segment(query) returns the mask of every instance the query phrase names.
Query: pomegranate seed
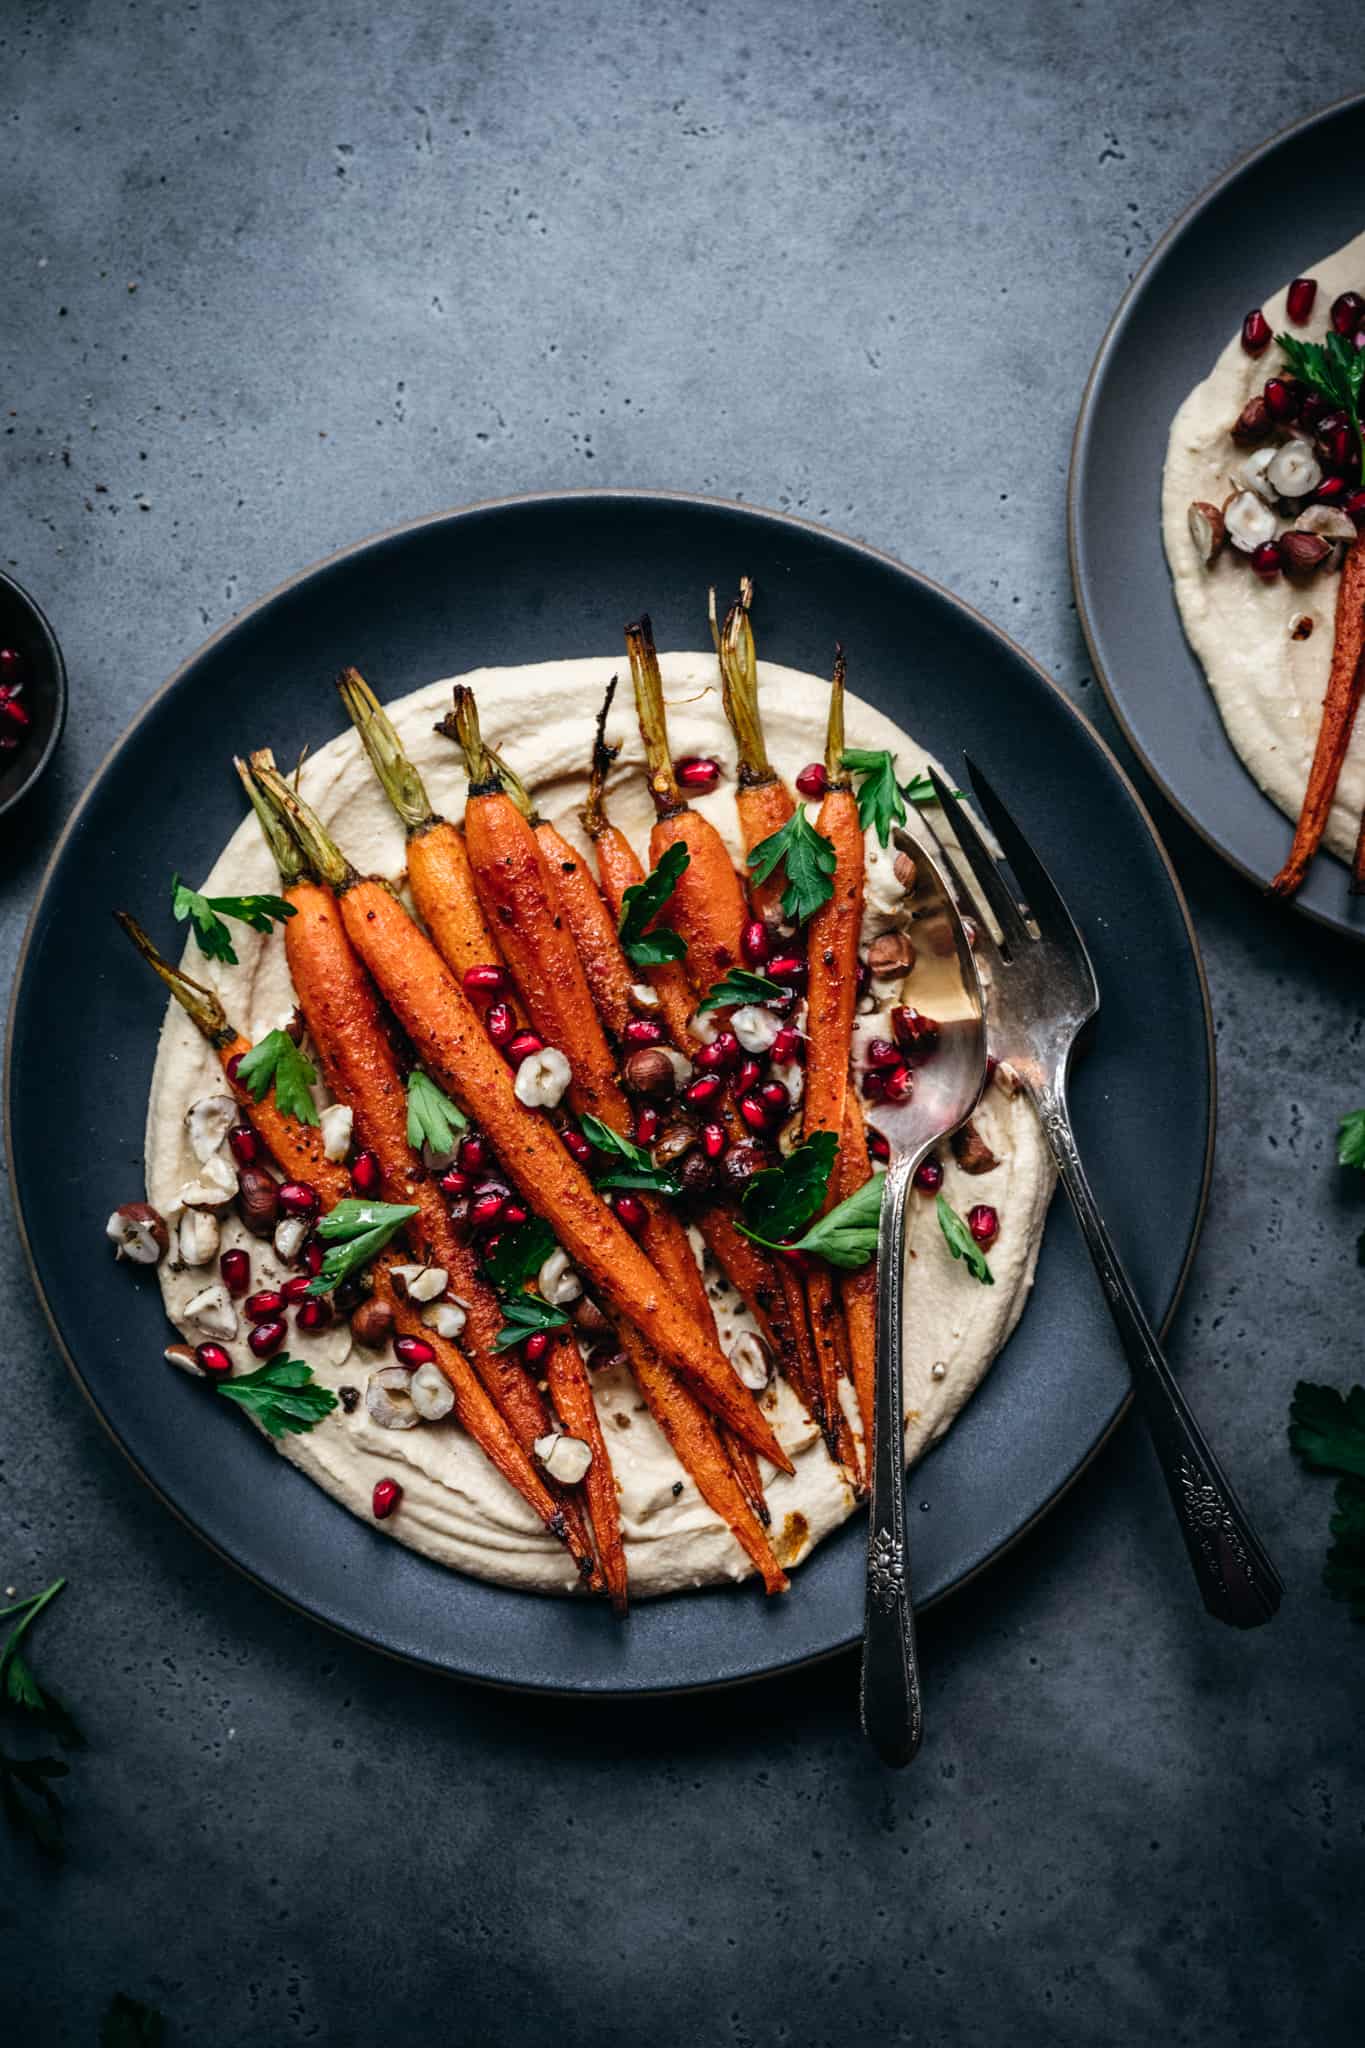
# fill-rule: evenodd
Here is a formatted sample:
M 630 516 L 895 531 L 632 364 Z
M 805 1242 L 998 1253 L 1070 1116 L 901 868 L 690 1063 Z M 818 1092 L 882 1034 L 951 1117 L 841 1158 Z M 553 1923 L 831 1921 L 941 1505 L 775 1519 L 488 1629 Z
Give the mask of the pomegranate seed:
M 488 1228 L 499 1221 L 502 1217 L 506 1200 L 506 1194 L 498 1189 L 489 1189 L 475 1196 L 470 1205 L 470 1220 L 476 1229 Z
M 482 1250 L 484 1259 L 491 1261 L 496 1255 L 500 1241 L 501 1232 L 495 1232 L 483 1239 Z
M 758 1095 L 750 1093 L 741 1097 L 738 1103 L 739 1114 L 749 1128 L 759 1132 L 765 1131 L 768 1123 L 768 1113 L 765 1105 Z
M 1365 488 L 1353 492 L 1344 502 L 1343 509 L 1354 521 L 1358 528 L 1365 525 Z
M 824 796 L 828 789 L 828 775 L 825 765 L 820 762 L 814 762 L 805 767 L 795 779 L 795 788 L 806 799 L 817 799 Z
M 647 1220 L 647 1211 L 638 1196 L 628 1191 L 618 1191 L 611 1196 L 611 1204 L 618 1221 L 633 1234 L 642 1230 Z
M 1317 441 L 1318 450 L 1325 464 L 1335 473 L 1344 473 L 1350 465 L 1355 452 L 1353 432 L 1348 422 L 1339 415 L 1332 415 L 1319 422 Z
M 259 1141 L 256 1133 L 250 1125 L 243 1123 L 232 1128 L 228 1134 L 228 1145 L 234 1160 L 240 1167 L 255 1164 L 259 1155 Z
M 889 1161 L 891 1154 L 890 1144 L 886 1135 L 875 1126 L 869 1123 L 865 1127 L 867 1149 L 870 1160 L 884 1163 Z
M 1298 386 L 1292 381 L 1273 376 L 1264 387 L 1265 402 L 1272 418 L 1281 423 L 1291 421 L 1297 412 L 1299 400 Z
M 1290 282 L 1287 297 L 1287 313 L 1290 320 L 1297 325 L 1307 324 L 1312 312 L 1318 287 L 1315 278 L 1299 277 Z
M 405 1334 L 394 1338 L 393 1345 L 394 1354 L 403 1365 L 411 1370 L 435 1361 L 435 1349 L 424 1339 Z
M 32 721 L 27 709 L 15 698 L 7 694 L 0 698 L 0 718 L 13 734 L 21 735 L 29 729 Z
M 799 1271 L 804 1272 L 808 1270 L 809 1262 L 806 1254 L 794 1247 L 782 1245 L 778 1247 L 779 1255 Z
M 499 1000 L 491 1005 L 485 1016 L 485 1028 L 493 1044 L 500 1049 L 505 1048 L 510 1042 L 516 1032 L 516 1018 L 509 1003 Z
M 506 1056 L 510 1064 L 517 1068 L 526 1059 L 544 1049 L 544 1041 L 534 1031 L 524 1030 L 516 1034 L 509 1042 L 506 1048 Z
M 472 1184 L 469 1175 L 458 1168 L 453 1167 L 448 1169 L 439 1177 L 438 1184 L 440 1191 L 450 1199 L 460 1199 L 469 1193 Z
M 280 1289 L 260 1290 L 246 1299 L 242 1310 L 249 1320 L 257 1324 L 270 1322 L 278 1318 L 285 1305 L 286 1297 Z
M 1301 400 L 1299 410 L 1300 421 L 1306 430 L 1312 431 L 1328 409 L 1326 400 L 1316 392 L 1308 391 Z
M 967 1216 L 968 1226 L 976 1243 L 987 1249 L 994 1241 L 998 1233 L 999 1224 L 996 1210 L 990 1205 L 982 1204 L 973 1206 Z
M 232 1296 L 239 1296 L 243 1294 L 250 1282 L 250 1256 L 243 1248 L 230 1248 L 222 1254 L 220 1261 L 221 1278 Z
M 754 918 L 746 922 L 741 933 L 741 950 L 744 958 L 751 967 L 760 967 L 768 958 L 772 947 L 767 928 L 761 919 Z
M 294 1304 L 305 1298 L 312 1283 L 312 1277 L 305 1272 L 293 1275 L 283 1283 L 280 1291 L 287 1303 Z
M 1258 356 L 1264 352 L 1272 337 L 1269 325 L 1261 309 L 1255 308 L 1246 315 L 1242 325 L 1241 336 L 1243 349 L 1252 356 Z
M 775 995 L 766 999 L 763 1006 L 778 1017 L 790 1016 L 797 999 L 795 990 L 788 990 L 779 995 Z
M 899 1065 L 884 1075 L 883 1098 L 889 1103 L 899 1105 L 910 1100 L 914 1087 L 914 1070 L 906 1065 Z
M 1335 332 L 1345 337 L 1351 336 L 1360 325 L 1365 313 L 1365 300 L 1358 292 L 1348 291 L 1341 294 L 1333 303 L 1330 310 L 1330 323 Z
M 238 1074 L 241 1062 L 245 1055 L 245 1048 L 243 1051 L 233 1054 L 225 1065 L 225 1076 L 229 1084 L 236 1085 L 238 1080 Z
M 719 780 L 722 766 L 717 758 L 695 756 L 682 758 L 674 763 L 675 775 L 680 786 L 694 792 L 705 792 L 714 788 Z
M 768 963 L 767 972 L 769 978 L 793 988 L 804 987 L 807 976 L 807 966 L 804 959 L 796 955 L 784 955 Z
M 778 1065 L 785 1065 L 794 1062 L 803 1062 L 805 1057 L 805 1041 L 801 1032 L 794 1026 L 786 1025 L 778 1033 L 771 1048 L 771 1060 Z
M 634 1141 L 643 1146 L 651 1146 L 657 1137 L 661 1123 L 660 1112 L 653 1104 L 641 1103 L 636 1110 L 634 1120 Z
M 328 1301 L 320 1297 L 310 1297 L 301 1303 L 296 1314 L 296 1323 L 299 1330 L 306 1332 L 318 1331 L 328 1327 L 332 1319 L 332 1308 Z
M 498 964 L 490 963 L 472 966 L 463 974 L 463 985 L 466 993 L 472 997 L 486 997 L 506 994 L 508 987 L 507 975 Z
M 529 1221 L 529 1211 L 522 1203 L 512 1200 L 508 1200 L 503 1203 L 499 1223 L 500 1227 L 516 1227 Z
M 734 1066 L 738 1043 L 732 1034 L 721 1034 L 716 1040 L 698 1048 L 694 1056 L 693 1063 L 698 1069 L 708 1073 L 720 1073 Z
M 871 970 L 868 961 L 860 956 L 857 963 L 855 985 L 855 997 L 860 1000 L 869 990 L 871 979 Z
M 763 1084 L 758 1091 L 759 1098 L 774 1115 L 788 1111 L 792 1107 L 790 1095 L 781 1082 L 774 1079 Z
M 299 1256 L 298 1262 L 310 1277 L 316 1277 L 321 1270 L 325 1255 L 321 1242 L 315 1237 L 306 1241 Z
M 229 1376 L 232 1371 L 232 1361 L 227 1351 L 221 1345 L 211 1342 L 204 1342 L 197 1346 L 195 1352 L 196 1361 L 207 1376 L 215 1379 Z
M 1251 565 L 1256 574 L 1264 580 L 1270 581 L 1279 575 L 1282 565 L 1282 557 L 1278 544 L 1274 541 L 1266 541 L 1256 548 L 1251 557 Z
M 286 1215 L 301 1216 L 310 1216 L 316 1213 L 320 1205 L 317 1191 L 308 1184 L 299 1182 L 283 1182 L 278 1189 L 278 1202 L 280 1211 Z
M 750 1091 L 761 1077 L 762 1067 L 758 1059 L 749 1056 L 740 1064 L 734 1079 L 735 1093 L 740 1094 Z
M 590 1162 L 592 1154 L 591 1144 L 580 1131 L 566 1127 L 560 1134 L 562 1142 L 572 1158 L 581 1166 L 585 1166 Z
M 1327 504 L 1338 503 L 1345 499 L 1350 489 L 1347 479 L 1341 475 L 1325 475 L 1313 496 L 1316 502 Z
M 919 1064 L 931 1057 L 938 1049 L 940 1038 L 940 1028 L 937 1022 L 908 1007 L 896 1006 L 891 1013 L 892 1029 L 903 1056 Z
M 891 1069 L 868 1068 L 862 1074 L 860 1086 L 863 1097 L 868 1100 L 876 1101 L 883 1100 L 886 1076 Z
M 866 1065 L 875 1068 L 890 1068 L 901 1064 L 901 1050 L 893 1041 L 882 1039 L 873 1039 L 866 1044 L 864 1054 Z
M 625 1025 L 622 1032 L 623 1042 L 634 1048 L 655 1046 L 663 1042 L 665 1035 L 662 1025 L 650 1018 L 632 1017 Z
M 15 687 L 22 675 L 24 665 L 22 656 L 17 649 L 10 647 L 0 648 L 0 683 L 11 689 Z
M 376 1520 L 386 1519 L 400 1504 L 404 1492 L 399 1482 L 389 1477 L 378 1479 L 375 1484 L 372 1496 L 372 1511 Z
M 550 1348 L 550 1333 L 546 1331 L 532 1332 L 525 1340 L 522 1348 L 524 1361 L 529 1365 L 535 1365 L 543 1360 Z
M 351 1171 L 352 1184 L 359 1195 L 368 1196 L 378 1192 L 382 1179 L 380 1163 L 376 1154 L 368 1149 L 358 1154 L 353 1163 Z
M 491 1157 L 486 1141 L 479 1135 L 468 1135 L 461 1142 L 457 1153 L 458 1166 L 466 1175 L 474 1176 L 485 1170 L 490 1163 Z
M 922 1191 L 928 1193 L 935 1193 L 941 1188 L 943 1181 L 943 1167 L 937 1159 L 931 1156 L 925 1159 L 917 1169 L 914 1176 L 914 1185 Z
M 721 1076 L 715 1073 L 703 1073 L 683 1090 L 683 1100 L 693 1107 L 701 1107 L 713 1101 L 724 1085 Z
M 723 1126 L 717 1122 L 707 1122 L 701 1127 L 700 1142 L 707 1159 L 716 1160 L 723 1154 L 726 1144 L 726 1134 Z
M 281 1318 L 257 1324 L 248 1334 L 248 1345 L 254 1355 L 262 1360 L 270 1357 L 285 1341 L 287 1334 L 287 1326 Z

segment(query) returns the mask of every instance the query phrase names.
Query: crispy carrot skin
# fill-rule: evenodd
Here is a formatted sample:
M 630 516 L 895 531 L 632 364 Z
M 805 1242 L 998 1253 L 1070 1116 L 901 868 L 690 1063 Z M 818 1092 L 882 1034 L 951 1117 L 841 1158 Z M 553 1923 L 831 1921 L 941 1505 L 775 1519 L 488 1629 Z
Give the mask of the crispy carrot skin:
M 644 978 L 627 960 L 618 937 L 619 914 L 614 920 L 586 862 L 548 820 L 539 820 L 534 827 L 541 853 L 556 883 L 558 899 L 599 1015 L 609 1031 L 619 1039 L 634 1013 L 630 997 L 631 983 Z
M 232 1091 L 285 1177 L 313 1186 L 325 1208 L 352 1193 L 349 1174 L 343 1164 L 326 1159 L 318 1127 L 303 1125 L 282 1114 L 276 1106 L 273 1089 L 258 1103 L 230 1071 L 236 1058 L 250 1050 L 251 1041 L 237 1033 L 220 1049 L 220 1058 Z
M 582 1484 L 597 1544 L 601 1569 L 614 1612 L 625 1614 L 628 1603 L 627 1563 L 621 1527 L 617 1484 L 592 1393 L 588 1372 L 573 1336 L 567 1332 L 553 1335 L 546 1363 L 547 1382 L 556 1413 L 566 1431 L 590 1445 L 593 1461 Z
M 667 1364 L 684 1375 L 745 1440 L 785 1471 L 791 1463 L 721 1353 L 700 1339 L 684 1310 L 661 1286 L 648 1260 L 603 1204 L 589 1180 L 564 1151 L 547 1119 L 517 1102 L 509 1070 L 487 1039 L 462 987 L 392 894 L 375 881 L 348 882 L 340 901 L 348 934 L 429 1067 L 488 1133 L 501 1162 L 527 1202 L 548 1218 L 568 1253 L 604 1301 L 639 1328 Z
M 688 809 L 657 820 L 650 835 L 650 864 L 656 867 L 668 848 L 677 842 L 686 846 L 690 857 L 669 903 L 667 921 L 686 937 L 688 946 L 687 966 L 694 986 L 701 995 L 742 960 L 738 941 L 747 915 L 742 887 L 724 843 L 716 829 L 696 812 Z
M 746 858 L 761 843 L 778 832 L 788 823 L 795 809 L 795 798 L 783 780 L 774 774 L 759 782 L 745 782 L 742 775 L 736 793 L 736 807 Z M 751 883 L 749 893 L 755 914 L 771 925 L 782 921 L 781 898 L 785 885 L 785 877 L 780 863 L 778 868 L 761 883 Z
M 660 1000 L 660 1017 L 676 1047 L 690 1053 L 696 1046 L 689 1027 L 696 1000 L 684 964 L 674 960 L 632 971 L 653 988 Z M 645 870 L 629 841 L 615 826 L 603 824 L 594 837 L 594 851 L 602 893 L 611 915 L 619 924 L 627 889 L 645 880 Z M 660 922 L 672 924 L 667 914 Z
M 1339 578 L 1332 659 L 1313 761 L 1289 857 L 1270 885 L 1272 892 L 1283 897 L 1292 896 L 1302 884 L 1325 831 L 1365 681 L 1365 532 L 1352 542 Z

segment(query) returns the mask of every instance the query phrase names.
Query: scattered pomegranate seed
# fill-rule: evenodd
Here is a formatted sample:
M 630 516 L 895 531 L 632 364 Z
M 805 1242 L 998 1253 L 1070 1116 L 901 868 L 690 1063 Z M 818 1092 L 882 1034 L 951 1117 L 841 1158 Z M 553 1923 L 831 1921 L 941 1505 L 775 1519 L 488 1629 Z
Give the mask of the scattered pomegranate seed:
M 766 1131 L 768 1121 L 768 1113 L 765 1105 L 757 1094 L 750 1093 L 742 1096 L 737 1105 L 740 1116 L 750 1129 L 760 1132 Z
M 623 1026 L 622 1041 L 633 1048 L 652 1047 L 663 1042 L 665 1035 L 662 1025 L 652 1018 L 633 1017 Z
M 723 1125 L 717 1122 L 707 1122 L 701 1127 L 700 1142 L 707 1159 L 716 1160 L 723 1154 L 726 1146 L 726 1135 Z
M 886 1134 L 869 1122 L 865 1127 L 866 1142 L 869 1158 L 881 1163 L 889 1162 L 891 1154 L 890 1144 Z
M 1317 437 L 1318 452 L 1327 466 L 1336 473 L 1345 473 L 1351 464 L 1355 451 L 1353 431 L 1348 421 L 1338 413 L 1326 417 L 1319 423 Z
M 268 1289 L 259 1291 L 247 1298 L 243 1305 L 243 1312 L 250 1321 L 257 1324 L 270 1322 L 276 1319 L 285 1307 L 286 1298 L 281 1289 Z
M 491 1261 L 497 1254 L 501 1233 L 496 1231 L 484 1238 L 482 1245 L 482 1253 L 484 1258 Z
M 248 1345 L 254 1355 L 262 1360 L 270 1357 L 284 1342 L 287 1335 L 287 1326 L 281 1318 L 259 1323 L 248 1333 Z
M 314 1332 L 327 1328 L 332 1320 L 332 1309 L 330 1303 L 322 1297 L 311 1297 L 301 1302 L 296 1314 L 296 1325 L 303 1332 Z
M 500 1049 L 507 1046 L 515 1034 L 517 1021 L 509 1002 L 498 1000 L 491 1005 L 485 1016 L 485 1028 L 493 1044 Z
M 351 1172 L 352 1183 L 358 1195 L 369 1196 L 379 1192 L 382 1177 L 380 1163 L 376 1154 L 367 1149 L 358 1154 L 352 1165 Z
M 1324 477 L 1313 495 L 1316 502 L 1327 504 L 1338 503 L 1346 498 L 1351 487 L 1343 475 L 1328 475 Z
M 825 765 L 820 762 L 814 762 L 805 767 L 795 779 L 795 788 L 806 799 L 817 799 L 824 796 L 828 789 L 828 775 Z
M 862 1096 L 867 1100 L 878 1101 L 883 1099 L 886 1075 L 892 1069 L 878 1068 L 867 1068 L 862 1075 L 860 1084 Z
M 735 1093 L 740 1094 L 750 1091 L 756 1084 L 762 1075 L 762 1066 L 758 1059 L 750 1057 L 743 1060 L 737 1069 L 734 1079 Z
M 772 1114 L 786 1113 L 792 1107 L 790 1095 L 784 1085 L 774 1078 L 762 1084 L 757 1092 L 760 1099 Z
M 466 970 L 462 978 L 465 991 L 472 997 L 484 997 L 506 994 L 508 986 L 507 976 L 502 967 L 494 963 L 474 965 Z
M 238 1080 L 238 1074 L 241 1062 L 245 1055 L 245 1048 L 244 1051 L 233 1054 L 225 1066 L 225 1076 L 229 1084 L 236 1085 Z
M 313 1278 L 305 1272 L 293 1275 L 283 1283 L 280 1291 L 286 1303 L 295 1304 L 306 1297 Z
M 321 1242 L 315 1237 L 305 1242 L 298 1259 L 304 1270 L 311 1277 L 315 1277 L 321 1270 L 325 1256 Z
M 241 1247 L 233 1247 L 224 1252 L 220 1260 L 220 1275 L 230 1294 L 236 1297 L 244 1294 L 250 1282 L 250 1255 Z
M 752 967 L 759 967 L 768 959 L 771 949 L 771 942 L 767 928 L 761 919 L 755 918 L 746 922 L 741 933 L 741 951 L 746 962 Z
M 944 1174 L 942 1164 L 932 1156 L 925 1159 L 917 1169 L 914 1176 L 914 1185 L 922 1191 L 928 1193 L 936 1193 L 942 1186 Z
M 486 1189 L 475 1196 L 470 1205 L 469 1216 L 474 1227 L 478 1229 L 488 1228 L 501 1220 L 507 1198 L 505 1189 L 494 1187 Z
M 1280 423 L 1291 421 L 1297 413 L 1299 402 L 1299 388 L 1295 381 L 1273 376 L 1264 386 L 1264 398 L 1271 417 Z
M 16 737 L 22 736 L 31 726 L 31 717 L 26 708 L 14 697 L 7 694 L 0 696 L 0 721 L 9 728 L 10 733 Z
M 921 1063 L 931 1057 L 938 1049 L 940 1038 L 940 1028 L 937 1022 L 910 1007 L 896 1006 L 891 1013 L 891 1022 L 894 1035 L 903 1055 L 916 1063 Z
M 972 1207 L 967 1216 L 968 1226 L 976 1243 L 983 1248 L 989 1248 L 998 1234 L 999 1225 L 997 1211 L 991 1205 L 981 1204 Z
M 809 1262 L 806 1254 L 793 1246 L 782 1245 L 777 1248 L 779 1255 L 800 1271 L 804 1272 L 808 1270 Z
M 506 1056 L 510 1064 L 517 1067 L 530 1056 L 544 1050 L 544 1041 L 534 1031 L 524 1030 L 516 1034 L 509 1042 L 506 1048 Z
M 899 1105 L 909 1101 L 913 1093 L 915 1077 L 913 1068 L 903 1064 L 889 1071 L 884 1077 L 883 1098 L 889 1103 Z
M 196 1347 L 195 1357 L 202 1371 L 210 1378 L 224 1378 L 232 1373 L 232 1361 L 227 1351 L 220 1344 L 205 1341 Z
M 510 1199 L 503 1203 L 501 1213 L 498 1220 L 501 1227 L 516 1227 L 529 1221 L 529 1212 L 525 1206 L 517 1201 Z
M 1266 541 L 1256 548 L 1251 557 L 1251 565 L 1256 574 L 1264 580 L 1270 581 L 1279 575 L 1282 567 L 1282 558 L 1280 549 L 1276 541 Z
M 522 1349 L 524 1361 L 529 1365 L 538 1364 L 544 1359 L 550 1349 L 550 1333 L 546 1331 L 535 1331 L 528 1335 L 523 1344 Z
M 392 1478 L 386 1477 L 378 1480 L 375 1484 L 372 1496 L 372 1511 L 375 1518 L 381 1520 L 387 1518 L 400 1504 L 404 1492 L 400 1483 Z
M 459 1168 L 468 1175 L 475 1176 L 486 1169 L 491 1161 L 491 1154 L 485 1138 L 471 1133 L 460 1142 L 457 1157 Z
M 311 1185 L 299 1182 L 286 1181 L 278 1188 L 278 1206 L 283 1214 L 297 1216 L 310 1216 L 316 1213 L 320 1205 L 317 1192 Z
M 439 1176 L 438 1185 L 440 1191 L 450 1199 L 460 1199 L 469 1193 L 471 1185 L 470 1176 L 456 1167 L 451 1167 Z
M 658 1134 L 661 1122 L 660 1112 L 653 1104 L 641 1103 L 636 1108 L 634 1120 L 634 1138 L 636 1143 L 645 1146 L 652 1145 Z
M 592 1154 L 591 1144 L 581 1132 L 572 1128 L 565 1128 L 560 1134 L 562 1142 L 572 1158 L 581 1166 L 585 1166 L 590 1162 Z
M 891 1068 L 901 1064 L 902 1057 L 900 1048 L 892 1041 L 884 1039 L 869 1040 L 864 1049 L 865 1064 L 873 1068 Z
M 1345 499 L 1343 509 L 1354 521 L 1358 528 L 1365 525 L 1365 489 L 1358 489 Z
M 714 788 L 720 779 L 721 767 L 719 760 L 714 757 L 692 756 L 675 761 L 674 770 L 679 785 L 689 791 L 703 793 Z
M 1365 298 L 1355 291 L 1348 291 L 1341 294 L 1333 303 L 1330 310 L 1330 322 L 1334 331 L 1345 337 L 1353 335 L 1365 316 Z
M 1242 325 L 1241 337 L 1243 349 L 1253 357 L 1262 354 L 1272 339 L 1271 329 L 1260 308 L 1255 308 L 1246 315 Z
M 805 1058 L 805 1040 L 801 1032 L 794 1026 L 786 1025 L 778 1033 L 771 1048 L 771 1058 L 776 1065 L 784 1065 L 794 1062 L 803 1062 Z
M 1305 277 L 1297 277 L 1290 283 L 1287 296 L 1287 314 L 1292 323 L 1299 325 L 1307 324 L 1312 312 L 1318 288 L 1316 279 Z
M 24 665 L 23 658 L 18 649 L 10 647 L 0 648 L 0 683 L 12 690 L 17 685 L 22 677 Z
M 639 1232 L 647 1222 L 647 1211 L 638 1196 L 628 1191 L 617 1191 L 611 1195 L 611 1205 L 618 1220 L 632 1234 Z
M 259 1155 L 259 1141 L 255 1130 L 248 1124 L 243 1123 L 232 1128 L 228 1134 L 228 1145 L 234 1160 L 240 1167 L 255 1164 Z
M 435 1352 L 431 1344 L 425 1340 L 405 1333 L 396 1337 L 393 1341 L 394 1354 L 403 1366 L 413 1370 L 424 1364 L 434 1362 Z
M 792 988 L 804 987 L 807 977 L 807 965 L 805 959 L 796 955 L 784 955 L 769 962 L 766 970 L 769 978 Z
M 722 1073 L 734 1065 L 738 1042 L 729 1034 L 721 1034 L 718 1039 L 698 1048 L 693 1058 L 693 1065 L 705 1073 Z M 722 1041 L 728 1037 L 728 1045 Z
M 686 1087 L 683 1092 L 683 1100 L 693 1107 L 701 1107 L 711 1102 L 720 1094 L 723 1084 L 721 1076 L 716 1073 L 703 1073 Z

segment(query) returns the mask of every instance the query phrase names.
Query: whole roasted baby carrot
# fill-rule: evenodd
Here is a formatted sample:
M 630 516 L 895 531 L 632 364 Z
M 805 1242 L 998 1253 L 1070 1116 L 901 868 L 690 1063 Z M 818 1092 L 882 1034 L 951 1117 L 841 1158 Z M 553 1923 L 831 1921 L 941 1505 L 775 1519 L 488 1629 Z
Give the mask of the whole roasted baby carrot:
M 567 1332 L 553 1332 L 546 1360 L 546 1380 L 555 1411 L 565 1430 L 588 1445 L 593 1458 L 582 1484 L 596 1540 L 602 1573 L 613 1609 L 623 1615 L 628 1606 L 628 1574 L 617 1483 L 591 1389 L 588 1372 L 574 1336 Z
M 710 617 L 721 676 L 723 708 L 736 742 L 738 759 L 736 806 L 746 855 L 786 825 L 794 810 L 794 796 L 769 762 L 759 709 L 756 649 L 750 615 L 753 592 L 752 579 L 741 578 L 739 598 L 728 608 L 723 624 L 718 626 L 714 588 L 709 595 Z M 749 895 L 755 913 L 770 927 L 782 922 L 781 898 L 785 882 L 780 864 L 762 883 L 750 882 Z
M 875 1361 L 876 1283 L 875 1260 L 862 1267 L 841 1272 L 839 1280 L 852 1378 L 863 1428 L 862 1473 L 866 1480 L 870 1462 Z M 845 1201 L 871 1178 L 872 1169 L 867 1154 L 865 1121 L 856 1089 L 848 1089 L 843 1132 L 836 1163 L 838 1201 Z
M 1360 533 L 1351 544 L 1338 581 L 1333 652 L 1315 751 L 1289 857 L 1270 885 L 1272 892 L 1283 897 L 1291 896 L 1301 887 L 1326 828 L 1340 773 L 1348 749 L 1365 678 L 1365 533 Z

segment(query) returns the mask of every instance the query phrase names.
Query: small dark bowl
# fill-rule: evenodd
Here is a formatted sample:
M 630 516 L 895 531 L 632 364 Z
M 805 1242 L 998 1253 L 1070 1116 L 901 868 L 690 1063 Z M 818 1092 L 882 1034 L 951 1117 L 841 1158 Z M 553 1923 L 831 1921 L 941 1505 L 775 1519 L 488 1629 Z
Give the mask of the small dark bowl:
M 50 763 L 60 740 L 67 712 L 67 678 L 61 651 L 48 620 L 32 598 L 15 581 L 0 573 L 0 648 L 16 648 L 22 659 L 23 703 L 33 721 L 18 750 L 0 755 L 0 816 L 4 815 L 34 787 Z

